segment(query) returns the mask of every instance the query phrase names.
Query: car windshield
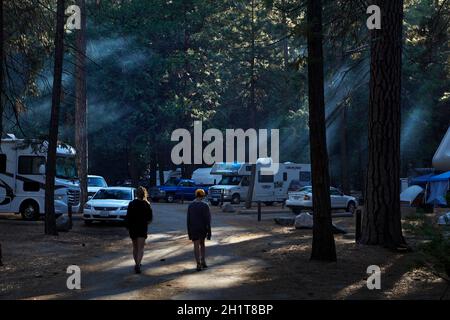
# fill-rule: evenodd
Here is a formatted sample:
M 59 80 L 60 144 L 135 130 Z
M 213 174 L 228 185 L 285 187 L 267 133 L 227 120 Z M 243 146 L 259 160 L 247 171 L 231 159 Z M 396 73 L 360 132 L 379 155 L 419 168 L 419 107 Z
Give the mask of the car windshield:
M 171 177 L 173 178 L 171 178 L 163 184 L 165 185 L 163 186 L 177 186 L 179 182 L 179 179 L 175 178 Z
M 219 185 L 239 185 L 242 179 L 242 176 L 223 176 L 223 177 L 219 183 Z
M 106 182 L 103 178 L 99 177 L 88 177 L 88 186 L 93 187 L 107 187 L 107 183 Z
M 74 157 L 71 157 L 57 156 L 56 161 L 56 177 L 66 179 L 76 179 L 77 177 L 77 171 Z
M 121 200 L 132 200 L 132 194 L 131 190 L 108 189 L 107 189 L 100 189 L 95 195 L 92 199 L 102 199 Z
M 299 190 L 299 192 L 312 192 L 312 187 L 308 186 L 306 187 L 304 187 Z

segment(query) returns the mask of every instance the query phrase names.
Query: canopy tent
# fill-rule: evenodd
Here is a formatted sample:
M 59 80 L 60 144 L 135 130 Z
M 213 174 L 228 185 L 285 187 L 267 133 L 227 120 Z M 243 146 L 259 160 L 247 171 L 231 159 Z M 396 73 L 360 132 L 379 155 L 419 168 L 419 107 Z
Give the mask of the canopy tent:
M 449 189 L 450 179 L 450 171 L 434 176 L 429 179 L 429 195 L 426 203 L 437 205 L 447 205 L 446 194 Z
M 417 185 L 423 184 L 423 185 L 428 183 L 433 176 L 434 178 L 434 174 L 426 174 L 421 176 L 415 177 L 410 180 L 410 184 Z
M 437 175 L 436 175 L 430 178 L 430 182 L 441 181 L 449 181 L 450 179 L 450 171 L 444 173 Z

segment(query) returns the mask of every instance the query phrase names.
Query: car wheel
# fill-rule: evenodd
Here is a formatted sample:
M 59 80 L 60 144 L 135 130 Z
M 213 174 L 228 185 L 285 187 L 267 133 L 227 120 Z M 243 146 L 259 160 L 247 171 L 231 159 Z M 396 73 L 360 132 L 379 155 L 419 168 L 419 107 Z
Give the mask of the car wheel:
M 354 213 L 356 209 L 356 204 L 353 201 L 349 202 L 349 203 L 347 207 L 347 212 L 349 212 L 353 214 L 354 214 Z
M 240 202 L 240 196 L 239 194 L 235 194 L 232 196 L 231 203 L 234 204 L 239 204 Z
M 21 215 L 23 220 L 29 221 L 38 220 L 39 218 L 39 209 L 37 203 L 33 201 L 27 201 L 23 203 L 22 204 L 20 210 Z
M 166 197 L 166 201 L 169 203 L 173 203 L 175 199 L 174 195 L 170 194 L 169 193 Z

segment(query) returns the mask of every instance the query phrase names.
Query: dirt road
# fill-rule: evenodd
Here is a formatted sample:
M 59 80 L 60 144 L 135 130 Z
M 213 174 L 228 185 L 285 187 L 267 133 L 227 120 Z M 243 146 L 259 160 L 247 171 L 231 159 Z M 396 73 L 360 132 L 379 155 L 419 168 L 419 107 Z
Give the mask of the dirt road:
M 121 226 L 105 225 L 84 226 L 81 220 L 75 220 L 75 229 L 68 233 L 62 233 L 57 238 L 42 236 L 43 222 L 23 222 L 10 217 L 0 219 L 0 241 L 3 247 L 5 266 L 0 267 L 0 299 L 18 298 L 23 299 L 355 299 L 373 299 L 395 298 L 408 299 L 438 299 L 446 286 L 442 280 L 423 270 L 414 268 L 414 254 L 404 255 L 392 253 L 377 247 L 358 246 L 348 237 L 336 236 L 338 262 L 323 264 L 309 261 L 311 241 L 311 231 L 279 226 L 273 223 L 274 214 L 263 214 L 263 221 L 257 224 L 255 215 L 240 215 L 220 212 L 217 208 L 213 208 L 213 239 L 207 242 L 207 250 L 209 269 L 196 273 L 191 244 L 186 235 L 185 226 L 186 204 L 154 204 L 154 222 L 149 228 L 150 233 L 143 262 L 143 273 L 139 275 L 134 274 L 130 243 L 125 229 Z M 374 263 L 382 268 L 382 290 L 371 291 L 366 288 L 366 267 Z M 66 267 L 73 264 L 81 268 L 81 290 L 68 290 L 66 286 Z M 353 218 L 335 218 L 334 222 L 352 232 Z

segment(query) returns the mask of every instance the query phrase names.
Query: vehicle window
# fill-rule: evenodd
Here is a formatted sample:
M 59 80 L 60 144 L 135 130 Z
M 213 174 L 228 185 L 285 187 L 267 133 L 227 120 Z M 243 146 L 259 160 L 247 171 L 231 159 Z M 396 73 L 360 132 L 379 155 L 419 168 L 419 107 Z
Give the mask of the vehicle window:
M 163 185 L 166 186 L 174 186 L 178 185 L 178 180 L 171 178 Z
M 222 180 L 219 183 L 219 185 L 239 185 L 242 179 L 242 176 L 223 176 Z
M 76 179 L 77 177 L 77 170 L 76 166 L 75 159 L 74 157 L 70 157 L 58 156 L 56 159 L 56 177 L 62 178 L 65 179 Z
M 95 195 L 92 199 L 101 199 L 122 200 L 132 200 L 133 193 L 132 192 L 128 190 L 110 189 L 100 189 Z
M 38 182 L 30 181 L 25 181 L 23 184 L 23 191 L 28 192 L 39 192 L 40 190 L 40 184 Z
M 307 182 L 311 181 L 311 173 L 309 172 L 304 171 L 300 171 L 299 174 L 299 180 L 302 181 Z
M 250 182 L 249 183 L 249 178 L 246 176 L 242 178 L 241 186 L 249 186 Z
M 288 191 L 299 191 L 301 189 L 301 185 L 300 181 L 296 180 L 292 180 L 289 186 Z
M 6 166 L 7 158 L 5 154 L 0 154 L 0 173 L 6 173 Z
M 341 195 L 341 192 L 337 189 L 333 189 L 335 188 L 331 189 L 330 190 L 330 194 L 333 195 Z
M 274 176 L 272 175 L 262 175 L 260 172 L 258 175 L 258 181 L 261 183 L 273 183 L 274 181 Z
M 103 178 L 97 177 L 89 177 L 88 180 L 88 186 L 93 187 L 107 187 L 107 183 L 106 182 Z
M 18 173 L 21 174 L 37 175 L 44 174 L 40 172 L 40 167 L 44 166 L 43 169 L 45 169 L 45 157 L 39 156 L 19 156 L 18 165 Z
M 308 187 L 304 187 L 299 190 L 299 191 L 304 192 L 312 192 L 312 187 L 310 186 L 306 186 Z

